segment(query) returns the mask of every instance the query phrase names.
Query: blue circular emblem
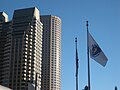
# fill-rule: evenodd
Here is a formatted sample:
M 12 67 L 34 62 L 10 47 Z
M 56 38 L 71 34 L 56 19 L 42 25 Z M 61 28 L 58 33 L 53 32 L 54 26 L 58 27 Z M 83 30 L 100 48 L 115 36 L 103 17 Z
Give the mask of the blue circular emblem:
M 96 57 L 100 54 L 101 50 L 99 46 L 95 44 L 93 45 L 92 46 L 90 50 L 90 53 L 92 57 Z

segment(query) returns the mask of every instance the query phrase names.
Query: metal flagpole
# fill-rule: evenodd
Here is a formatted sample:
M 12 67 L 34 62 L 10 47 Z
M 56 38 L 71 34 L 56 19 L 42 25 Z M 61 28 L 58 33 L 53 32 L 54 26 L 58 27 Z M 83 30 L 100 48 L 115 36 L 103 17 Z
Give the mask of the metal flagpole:
M 89 34 L 88 27 L 88 21 L 86 21 L 87 33 L 87 53 L 88 65 L 88 90 L 90 90 L 90 66 L 89 53 L 89 39 L 88 32 Z
M 76 90 L 78 90 L 78 58 L 77 45 L 77 38 L 75 38 L 76 50 Z

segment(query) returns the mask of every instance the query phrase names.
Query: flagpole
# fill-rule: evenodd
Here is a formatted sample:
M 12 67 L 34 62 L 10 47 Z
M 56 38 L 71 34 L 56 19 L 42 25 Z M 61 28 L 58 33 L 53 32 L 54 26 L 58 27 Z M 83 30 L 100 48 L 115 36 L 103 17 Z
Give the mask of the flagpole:
M 78 58 L 77 45 L 77 38 L 75 38 L 76 50 L 76 90 L 78 90 Z
M 90 90 L 90 66 L 89 53 L 89 41 L 88 32 L 89 34 L 88 27 L 88 21 L 86 21 L 87 33 L 87 53 L 88 65 L 88 90 Z

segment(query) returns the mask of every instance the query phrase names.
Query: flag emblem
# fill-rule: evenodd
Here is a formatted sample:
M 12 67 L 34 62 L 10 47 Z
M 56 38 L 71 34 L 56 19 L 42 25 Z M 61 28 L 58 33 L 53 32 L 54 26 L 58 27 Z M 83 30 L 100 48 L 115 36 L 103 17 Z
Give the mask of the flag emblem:
M 106 56 L 105 55 L 102 50 L 94 39 L 88 31 L 88 36 L 89 42 L 88 42 L 90 53 L 91 58 L 93 59 L 103 66 L 105 66 L 108 60 Z
M 95 44 L 93 44 L 90 50 L 90 53 L 92 57 L 96 57 L 100 54 L 101 50 L 99 46 Z

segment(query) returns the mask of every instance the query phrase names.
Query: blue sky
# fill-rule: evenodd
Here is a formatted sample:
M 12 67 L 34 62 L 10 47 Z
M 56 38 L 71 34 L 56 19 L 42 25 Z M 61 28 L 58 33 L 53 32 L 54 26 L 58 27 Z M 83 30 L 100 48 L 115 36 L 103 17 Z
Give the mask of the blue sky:
M 89 30 L 92 35 L 104 52 L 108 58 L 109 59 L 107 63 L 106 67 L 103 67 L 94 61 L 94 60 L 90 59 L 91 69 L 91 89 L 94 90 L 114 90 L 115 85 L 116 86 L 120 89 L 120 59 L 119 60 L 120 52 L 120 39 L 119 41 L 120 35 L 120 1 L 118 0 L 0 0 L 0 11 L 4 11 L 9 15 L 9 19 L 12 19 L 12 16 L 15 9 L 18 9 L 31 7 L 35 6 L 40 10 L 40 14 L 42 15 L 46 15 L 50 14 L 55 15 L 61 18 L 62 20 L 62 90 L 75 90 L 75 40 L 74 40 L 76 36 L 78 39 L 78 43 L 79 63 L 79 90 L 82 90 L 87 83 L 87 60 L 86 55 L 87 57 L 86 50 L 86 20 L 90 21 L 89 22 Z

